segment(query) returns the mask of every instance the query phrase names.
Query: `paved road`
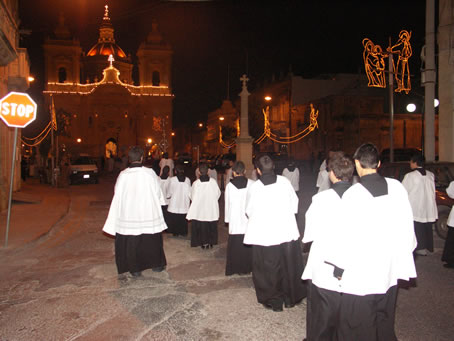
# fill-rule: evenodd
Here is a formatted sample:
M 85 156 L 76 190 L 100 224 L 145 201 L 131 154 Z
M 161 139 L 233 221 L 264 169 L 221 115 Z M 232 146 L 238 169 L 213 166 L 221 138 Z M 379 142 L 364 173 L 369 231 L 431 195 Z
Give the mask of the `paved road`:
M 100 232 L 112 197 L 113 179 L 103 179 L 99 185 L 74 186 L 70 188 L 71 205 L 68 215 L 46 236 L 20 249 L 0 251 L 0 340 L 301 340 L 305 334 L 305 303 L 280 313 L 266 310 L 256 302 L 251 276 L 224 276 L 227 230 L 221 222 L 219 225 L 220 245 L 211 250 L 190 247 L 188 240 L 165 236 L 164 241 L 168 264 L 167 271 L 160 273 L 145 270 L 143 279 L 128 278 L 121 280 L 117 278 L 114 256 L 113 240 Z M 400 340 L 454 340 L 454 271 L 443 268 L 440 261 L 441 241 L 437 238 L 435 254 L 417 260 L 418 274 L 417 286 L 399 292 L 396 330 Z M 312 188 L 301 194 L 301 210 L 309 204 Z

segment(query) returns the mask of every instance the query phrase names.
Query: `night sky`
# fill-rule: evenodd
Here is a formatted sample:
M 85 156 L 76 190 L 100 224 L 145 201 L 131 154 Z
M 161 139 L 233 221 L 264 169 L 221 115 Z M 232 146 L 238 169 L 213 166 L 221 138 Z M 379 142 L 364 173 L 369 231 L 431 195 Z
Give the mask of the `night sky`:
M 97 42 L 100 22 L 104 13 L 104 5 L 108 3 L 110 17 L 115 30 L 116 43 L 128 54 L 134 58 L 140 43 L 144 41 L 151 30 L 151 20 L 155 18 L 164 37 L 174 48 L 172 85 L 175 96 L 174 105 L 174 127 L 206 119 L 208 112 L 218 108 L 227 96 L 228 77 L 230 81 L 229 93 L 232 100 L 237 99 L 241 86 L 239 79 L 243 73 L 248 73 L 250 90 L 275 76 L 287 74 L 290 64 L 294 74 L 308 78 L 327 73 L 352 72 L 364 72 L 362 57 L 362 40 L 367 37 L 385 49 L 390 36 L 395 43 L 402 28 L 412 32 L 411 42 L 413 49 L 410 70 L 418 79 L 421 62 L 419 57 L 425 34 L 425 0 L 375 1 L 273 1 L 188 1 L 110 0 L 20 0 L 21 29 L 32 29 L 32 34 L 21 38 L 21 46 L 29 49 L 32 74 L 38 79 L 29 90 L 33 97 L 40 96 L 44 71 L 42 43 L 57 24 L 58 13 L 63 11 L 70 30 L 79 39 L 85 53 Z

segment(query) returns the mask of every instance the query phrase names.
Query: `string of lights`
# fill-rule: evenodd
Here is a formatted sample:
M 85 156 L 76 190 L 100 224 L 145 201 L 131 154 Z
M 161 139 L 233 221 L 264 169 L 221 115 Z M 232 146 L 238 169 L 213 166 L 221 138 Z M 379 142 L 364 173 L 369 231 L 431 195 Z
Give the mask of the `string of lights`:
M 35 143 L 30 143 L 26 142 L 23 138 L 21 138 L 21 142 L 25 145 L 29 147 L 33 147 L 38 145 L 43 142 L 48 135 L 52 128 L 50 124 L 49 123 L 45 129 L 42 133 L 45 133 L 45 135 L 39 139 L 40 140 L 33 142 Z
M 51 126 L 51 122 L 48 123 L 48 124 L 39 135 L 35 136 L 37 137 L 30 138 L 23 136 L 22 135 L 22 139 L 25 139 L 31 141 L 38 139 L 41 135 L 45 133 L 49 126 L 50 124 Z
M 277 143 L 282 144 L 288 144 L 295 143 L 299 141 L 308 135 L 318 127 L 318 123 L 317 119 L 319 114 L 319 111 L 315 109 L 312 103 L 310 105 L 311 110 L 310 115 L 310 122 L 309 126 L 304 129 L 296 134 L 292 136 L 279 136 L 271 131 L 269 117 L 269 107 L 262 110 L 264 117 L 264 131 L 262 135 L 257 139 L 252 142 L 259 145 L 262 142 L 267 138 Z M 231 148 L 236 145 L 235 141 L 230 144 L 225 143 L 222 138 L 222 129 L 220 126 L 219 131 L 219 143 L 225 148 Z

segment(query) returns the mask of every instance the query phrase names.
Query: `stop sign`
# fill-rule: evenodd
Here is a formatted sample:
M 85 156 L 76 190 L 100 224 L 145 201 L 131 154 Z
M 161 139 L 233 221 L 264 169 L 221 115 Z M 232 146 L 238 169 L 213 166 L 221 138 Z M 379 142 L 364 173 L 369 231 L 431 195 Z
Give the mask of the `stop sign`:
M 28 94 L 15 92 L 11 92 L 0 100 L 0 118 L 10 127 L 24 128 L 36 119 L 37 105 L 31 98 Z

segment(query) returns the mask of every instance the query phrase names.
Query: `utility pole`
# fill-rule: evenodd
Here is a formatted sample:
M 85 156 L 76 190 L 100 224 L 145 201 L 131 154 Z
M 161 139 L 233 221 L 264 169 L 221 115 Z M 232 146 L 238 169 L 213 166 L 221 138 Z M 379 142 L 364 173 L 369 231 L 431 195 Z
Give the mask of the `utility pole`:
M 425 60 L 423 74 L 423 86 L 425 87 L 424 106 L 424 119 L 425 123 L 424 132 L 425 130 L 424 139 L 424 154 L 427 161 L 435 161 L 435 106 L 434 108 L 436 75 L 435 64 L 435 26 L 434 22 L 435 8 L 435 0 L 426 0 L 426 35 Z

